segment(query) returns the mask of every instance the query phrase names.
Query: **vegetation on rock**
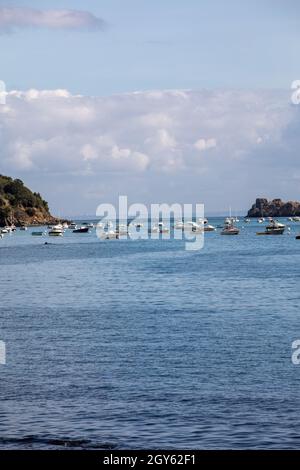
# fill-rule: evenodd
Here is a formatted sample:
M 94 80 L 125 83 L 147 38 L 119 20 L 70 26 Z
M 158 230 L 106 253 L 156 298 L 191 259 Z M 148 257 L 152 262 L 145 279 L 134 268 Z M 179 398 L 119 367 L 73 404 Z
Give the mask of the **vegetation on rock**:
M 28 189 L 20 179 L 13 179 L 6 176 L 0 175 L 0 226 L 13 224 L 18 225 L 29 224 L 33 225 L 38 224 L 42 224 L 52 222 L 56 220 L 51 215 L 49 211 L 48 203 L 43 199 L 39 193 L 35 193 Z

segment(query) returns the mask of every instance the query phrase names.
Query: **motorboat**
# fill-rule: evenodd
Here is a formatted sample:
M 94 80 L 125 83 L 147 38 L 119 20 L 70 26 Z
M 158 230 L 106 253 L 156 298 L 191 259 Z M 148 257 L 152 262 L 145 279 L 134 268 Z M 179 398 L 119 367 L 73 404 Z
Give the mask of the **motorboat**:
M 41 231 L 33 231 L 32 234 L 32 236 L 43 236 L 45 232 Z
M 1 232 L 4 233 L 13 233 L 11 232 L 15 231 L 15 227 L 13 226 L 5 226 L 3 230 L 7 231 L 5 232 Z
M 212 232 L 216 230 L 216 228 L 214 226 L 207 224 L 205 225 L 204 226 L 204 232 Z
M 87 227 L 90 229 L 93 229 L 94 228 L 94 224 L 92 223 L 83 222 L 82 225 L 82 226 Z
M 74 230 L 77 228 L 77 224 L 75 222 L 71 222 L 68 227 L 69 229 Z
M 222 234 L 220 235 L 238 235 L 240 231 L 237 227 L 234 226 L 233 219 L 232 217 L 227 217 L 224 222 L 224 226 L 220 233 Z
M 244 221 L 244 223 L 248 223 L 247 224 L 251 223 L 251 219 L 249 218 L 245 218 Z
M 73 233 L 88 233 L 89 231 L 89 227 L 87 226 L 82 226 L 73 230 Z
M 266 228 L 264 232 L 257 232 L 257 235 L 281 235 L 284 233 L 285 229 L 286 228 L 284 224 L 280 223 L 277 221 L 272 219 L 270 222 L 270 224 L 266 226 Z
M 238 235 L 240 231 L 239 229 L 232 224 L 228 224 L 224 226 L 224 227 L 220 233 L 222 234 L 220 235 Z
M 63 228 L 61 224 L 59 224 L 57 225 L 52 227 L 52 229 L 48 232 L 49 236 L 63 236 L 64 230 L 63 232 Z
M 109 231 L 101 233 L 100 239 L 104 240 L 119 239 L 119 234 L 118 232 L 113 230 L 109 230 Z
M 27 226 L 23 225 L 24 226 L 20 226 L 20 231 L 27 231 Z
M 261 224 L 266 220 L 262 217 L 260 218 L 256 221 L 260 224 Z
M 174 226 L 174 229 L 179 230 L 183 230 L 184 228 L 184 223 L 181 219 L 181 221 L 180 220 L 176 221 L 176 222 Z

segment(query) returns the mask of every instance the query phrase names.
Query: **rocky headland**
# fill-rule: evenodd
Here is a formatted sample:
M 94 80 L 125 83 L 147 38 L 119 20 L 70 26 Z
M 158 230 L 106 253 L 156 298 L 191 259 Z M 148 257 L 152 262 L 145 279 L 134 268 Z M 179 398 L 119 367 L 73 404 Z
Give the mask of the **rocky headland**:
M 39 193 L 35 193 L 28 189 L 20 179 L 13 179 L 6 176 L 0 175 L 0 226 L 11 225 L 13 224 L 17 226 L 28 225 L 40 225 L 57 223 L 58 219 L 52 216 L 49 210 L 48 203 L 43 199 Z
M 270 201 L 264 198 L 257 198 L 256 201 L 248 212 L 247 217 L 287 217 L 300 216 L 300 202 L 294 201 L 283 202 L 281 199 L 274 199 Z

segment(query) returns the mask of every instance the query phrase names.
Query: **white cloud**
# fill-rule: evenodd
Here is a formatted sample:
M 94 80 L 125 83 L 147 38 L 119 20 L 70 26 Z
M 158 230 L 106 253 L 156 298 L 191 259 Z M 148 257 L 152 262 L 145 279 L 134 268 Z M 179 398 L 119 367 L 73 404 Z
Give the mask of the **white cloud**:
M 226 191 L 239 191 L 239 198 L 246 197 L 246 190 L 260 196 L 259 185 L 264 188 L 276 186 L 277 196 L 284 183 L 290 190 L 295 181 L 292 176 L 298 167 L 299 131 L 299 108 L 290 106 L 289 94 L 284 92 L 210 91 L 169 91 L 143 92 L 105 97 L 74 96 L 65 90 L 30 90 L 25 92 L 11 91 L 6 94 L 6 105 L 0 105 L 0 136 L 1 142 L 0 173 L 31 177 L 36 174 L 40 181 L 47 181 L 60 175 L 68 180 L 75 175 L 87 175 L 105 180 L 108 187 L 105 191 L 113 191 L 116 186 L 111 183 L 115 174 L 124 192 L 135 187 L 138 194 L 147 192 L 153 195 L 154 186 L 158 194 L 164 191 L 178 201 L 178 194 L 204 193 L 214 190 L 216 199 L 219 190 L 224 189 L 220 181 L 232 180 L 234 184 L 226 186 Z M 90 194 L 98 194 L 103 188 L 90 188 Z M 133 184 L 133 178 L 143 178 L 143 183 Z M 272 179 L 264 178 L 268 171 L 272 171 Z M 251 183 L 245 185 L 245 180 L 251 179 Z M 87 186 L 83 185 L 82 194 Z M 208 158 L 200 158 L 207 154 Z
M 206 140 L 202 138 L 198 140 L 197 140 L 194 145 L 196 149 L 202 151 L 210 149 L 216 147 L 217 144 L 215 139 L 214 138 L 206 139 Z
M 95 17 L 92 13 L 85 11 L 62 9 L 57 10 L 53 9 L 49 10 L 41 10 L 30 8 L 24 8 L 16 7 L 12 8 L 0 7 L 0 31 L 5 32 L 9 32 L 26 28 L 45 28 L 57 30 L 61 29 L 76 30 L 100 30 L 104 28 L 105 23 L 102 19 Z

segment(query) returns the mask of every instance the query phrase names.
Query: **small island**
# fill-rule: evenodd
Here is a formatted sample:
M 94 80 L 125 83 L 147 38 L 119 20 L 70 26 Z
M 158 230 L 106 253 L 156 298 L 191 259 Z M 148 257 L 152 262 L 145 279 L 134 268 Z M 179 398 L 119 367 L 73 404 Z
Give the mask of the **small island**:
M 300 216 L 300 202 L 294 201 L 283 202 L 281 199 L 274 199 L 270 201 L 265 198 L 257 198 L 255 203 L 248 212 L 247 216 L 251 218 L 256 217 L 289 217 Z
M 21 226 L 26 225 L 40 225 L 57 223 L 58 219 L 52 216 L 49 210 L 48 203 L 43 199 L 39 193 L 33 192 L 25 186 L 23 182 L 19 179 L 13 179 L 6 176 L 0 175 L 0 226 L 11 225 Z

